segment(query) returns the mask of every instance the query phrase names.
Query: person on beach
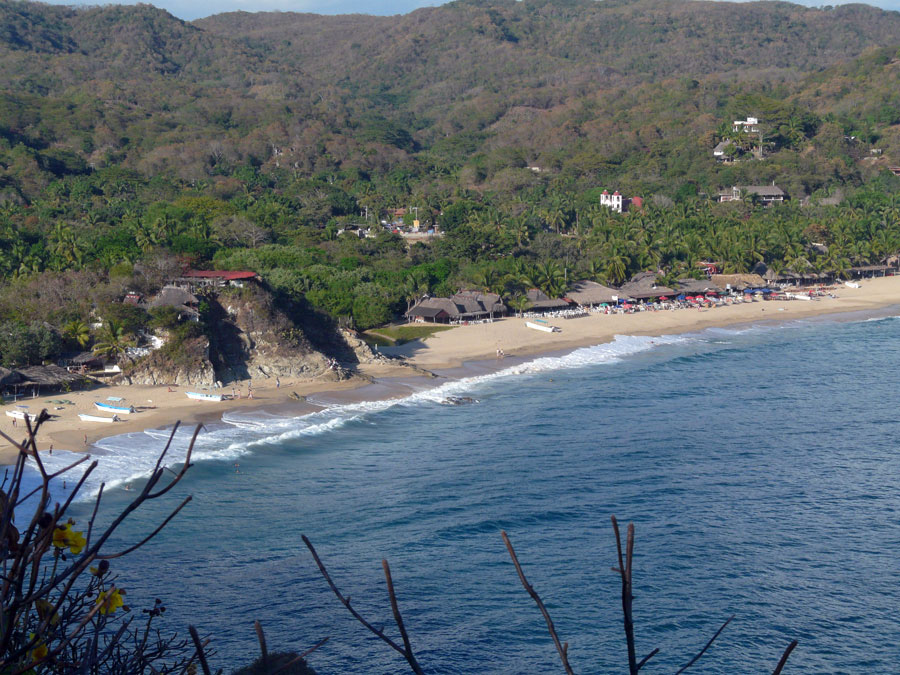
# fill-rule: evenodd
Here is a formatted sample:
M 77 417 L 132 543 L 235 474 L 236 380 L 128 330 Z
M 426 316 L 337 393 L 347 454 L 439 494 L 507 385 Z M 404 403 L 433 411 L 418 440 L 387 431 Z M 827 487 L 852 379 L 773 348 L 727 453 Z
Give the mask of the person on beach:
M 87 446 L 88 444 L 88 438 L 86 434 L 84 436 L 84 445 Z
M 280 388 L 280 378 L 276 376 L 276 388 Z

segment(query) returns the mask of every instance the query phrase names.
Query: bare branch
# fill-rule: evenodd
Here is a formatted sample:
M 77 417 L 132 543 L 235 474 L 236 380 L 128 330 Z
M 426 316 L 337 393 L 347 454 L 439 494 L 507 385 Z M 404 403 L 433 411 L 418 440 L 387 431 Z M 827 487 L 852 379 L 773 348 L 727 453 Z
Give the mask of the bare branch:
M 285 663 L 271 673 L 271 675 L 276 675 L 287 670 L 290 667 L 302 660 L 307 656 L 315 651 L 327 642 L 330 638 L 326 637 L 312 647 L 297 656 L 286 663 Z
M 676 672 L 676 675 L 679 675 L 692 666 L 707 650 L 730 622 L 734 619 L 735 615 L 733 615 L 724 622 L 712 637 L 701 650 L 701 651 L 694 656 L 686 665 Z
M 300 536 L 310 551 L 320 571 L 331 589 L 341 603 L 345 606 L 352 616 L 371 632 L 377 636 L 396 651 L 405 657 L 406 655 L 404 649 L 389 637 L 385 635 L 382 629 L 378 629 L 360 615 L 350 604 L 350 598 L 342 595 L 330 576 L 310 540 L 304 535 Z
M 264 670 L 268 673 L 269 669 L 268 656 L 268 650 L 263 630 L 260 623 L 257 619 L 254 623 L 255 630 L 257 635 L 260 646 Z
M 568 661 L 567 655 L 568 647 L 568 642 L 564 647 L 560 641 L 551 618 L 544 604 L 539 596 L 532 586 L 528 583 L 517 557 L 513 547 L 505 531 L 501 531 L 501 535 L 513 562 L 522 584 L 525 589 L 538 606 L 545 620 L 549 632 L 563 664 L 565 670 L 568 675 L 573 675 L 573 671 Z
M 637 675 L 639 668 L 637 661 L 634 634 L 632 611 L 633 598 L 632 589 L 632 565 L 634 541 L 634 524 L 629 524 L 627 532 L 626 551 L 625 559 L 623 559 L 621 539 L 617 520 L 613 514 L 611 519 L 616 539 L 619 567 L 613 571 L 618 572 L 621 578 L 621 599 L 623 614 L 623 620 L 627 649 L 630 675 Z
M 393 585 L 392 577 L 387 559 L 383 559 L 382 564 L 385 575 L 392 612 L 402 638 L 404 646 L 404 655 L 414 673 L 418 675 L 424 674 L 422 670 L 415 658 L 407 632 L 401 616 Z
M 637 663 L 637 669 L 639 670 L 654 656 L 660 651 L 659 648 L 655 648 L 655 649 L 645 656 L 641 661 Z
M 202 668 L 204 675 L 211 675 L 211 671 L 207 662 L 204 650 L 204 646 L 201 642 L 200 638 L 196 629 L 193 625 L 189 625 L 189 631 L 196 650 L 196 654 Z
M 124 556 L 143 546 L 159 533 L 180 511 L 185 506 L 192 500 L 192 496 L 188 496 L 182 502 L 155 530 L 142 540 L 125 550 L 114 554 L 99 554 L 95 557 L 102 560 L 104 559 L 108 560 Z
M 776 668 L 773 672 L 773 675 L 780 675 L 788 659 L 792 652 L 799 644 L 797 640 L 793 640 L 786 649 L 781 658 Z

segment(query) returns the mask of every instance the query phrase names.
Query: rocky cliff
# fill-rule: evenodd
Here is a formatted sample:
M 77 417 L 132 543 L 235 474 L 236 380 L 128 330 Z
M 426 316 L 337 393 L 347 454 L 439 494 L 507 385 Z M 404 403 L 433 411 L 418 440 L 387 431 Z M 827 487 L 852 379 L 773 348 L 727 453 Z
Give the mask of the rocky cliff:
M 203 336 L 182 341 L 176 350 L 165 348 L 152 352 L 147 356 L 133 363 L 124 365 L 123 374 L 116 380 L 130 384 L 155 385 L 165 385 L 169 384 L 199 386 L 212 386 L 216 380 L 215 372 L 209 357 L 209 340 Z
M 262 288 L 254 286 L 241 289 L 225 289 L 207 298 L 210 308 L 208 323 L 214 328 L 210 335 L 210 356 L 217 378 L 223 382 L 253 378 L 289 377 L 303 379 L 340 379 L 337 371 L 332 368 L 330 359 L 311 344 L 301 328 L 276 306 L 272 296 Z
M 352 332 L 339 330 L 331 324 L 308 312 L 308 316 L 298 307 L 284 309 L 278 306 L 273 296 L 265 287 L 254 285 L 243 288 L 227 288 L 208 291 L 201 298 L 205 305 L 202 323 L 193 327 L 182 325 L 177 329 L 160 334 L 165 341 L 164 346 L 138 361 L 124 365 L 120 381 L 136 384 L 176 384 L 202 386 L 250 379 L 289 378 L 295 380 L 339 380 L 347 378 L 356 366 L 383 360 Z M 311 329 L 317 342 L 311 342 L 307 334 Z

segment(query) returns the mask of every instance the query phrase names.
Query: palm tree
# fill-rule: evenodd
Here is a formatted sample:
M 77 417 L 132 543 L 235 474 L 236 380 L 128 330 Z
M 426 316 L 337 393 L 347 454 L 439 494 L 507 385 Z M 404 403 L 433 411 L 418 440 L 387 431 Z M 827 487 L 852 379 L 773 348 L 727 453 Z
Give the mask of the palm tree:
M 90 328 L 85 322 L 79 319 L 75 319 L 66 324 L 63 328 L 62 335 L 68 341 L 76 343 L 80 348 L 84 349 L 90 340 Z
M 530 304 L 528 298 L 524 295 L 519 295 L 510 299 L 508 302 L 509 307 L 516 311 L 517 315 L 521 316 L 522 313 L 528 306 Z
M 113 357 L 117 361 L 123 356 L 127 356 L 126 349 L 131 346 L 133 342 L 130 336 L 126 334 L 124 327 L 121 323 L 111 319 L 104 324 L 98 337 L 99 341 L 94 345 L 93 352 L 102 355 L 109 357 Z

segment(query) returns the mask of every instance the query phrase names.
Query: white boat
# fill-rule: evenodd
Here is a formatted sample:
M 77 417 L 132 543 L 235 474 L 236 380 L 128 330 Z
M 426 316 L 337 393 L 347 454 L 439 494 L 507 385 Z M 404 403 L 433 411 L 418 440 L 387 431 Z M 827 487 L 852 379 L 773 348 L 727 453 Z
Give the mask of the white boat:
M 845 281 L 844 284 L 846 287 L 853 288 L 860 288 L 860 284 L 858 283 L 849 281 Z
M 186 392 L 187 398 L 194 400 L 213 401 L 220 402 L 224 400 L 224 395 L 222 394 L 201 393 L 197 392 Z
M 128 414 L 136 412 L 133 406 L 123 406 L 100 402 L 94 402 L 95 407 L 99 410 L 105 412 L 110 412 L 118 414 Z
M 550 333 L 557 332 L 561 332 L 561 329 L 554 326 L 537 324 L 538 323 L 526 322 L 526 327 Z
M 6 415 L 15 419 L 20 420 L 36 420 L 37 415 L 19 410 L 7 410 Z
M 83 421 L 95 422 L 110 423 L 120 421 L 118 415 L 113 415 L 113 417 L 107 417 L 99 416 L 83 413 L 79 413 L 78 416 Z

